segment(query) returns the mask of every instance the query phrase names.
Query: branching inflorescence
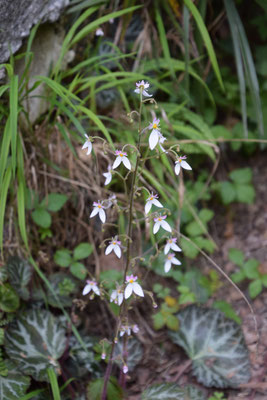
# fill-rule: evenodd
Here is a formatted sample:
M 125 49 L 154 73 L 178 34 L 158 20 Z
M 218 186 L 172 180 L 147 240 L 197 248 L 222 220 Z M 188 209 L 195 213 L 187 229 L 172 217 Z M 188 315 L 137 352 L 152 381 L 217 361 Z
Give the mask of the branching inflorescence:
M 105 250 L 106 256 L 112 252 L 120 259 L 125 252 L 124 263 L 124 277 L 123 284 L 116 283 L 116 288 L 109 296 L 109 301 L 114 303 L 120 308 L 113 339 L 111 343 L 111 349 L 105 375 L 102 396 L 102 400 L 106 400 L 107 392 L 107 386 L 111 373 L 114 357 L 114 349 L 119 337 L 124 337 L 123 350 L 121 356 L 123 374 L 127 374 L 128 370 L 127 361 L 127 341 L 132 332 L 136 333 L 140 330 L 137 325 L 130 323 L 128 313 L 129 309 L 134 301 L 148 294 L 153 302 L 153 307 L 157 307 L 152 294 L 143 289 L 138 280 L 136 261 L 139 257 L 133 256 L 131 246 L 133 239 L 133 226 L 136 213 L 134 205 L 135 195 L 142 190 L 146 191 L 148 196 L 144 205 L 144 218 L 153 224 L 153 235 L 162 229 L 170 234 L 164 246 L 165 262 L 163 268 L 166 273 L 171 269 L 172 265 L 182 265 L 173 252 L 182 252 L 181 248 L 176 243 L 178 237 L 172 237 L 174 233 L 179 234 L 167 221 L 166 209 L 158 199 L 158 195 L 143 187 L 138 186 L 146 160 L 152 157 L 146 149 L 142 155 L 141 137 L 149 131 L 148 146 L 151 151 L 157 150 L 156 158 L 160 152 L 175 155 L 174 171 L 176 175 L 180 174 L 182 168 L 188 170 L 192 169 L 186 160 L 186 156 L 181 156 L 172 148 L 165 150 L 163 144 L 166 139 L 161 132 L 160 121 L 156 116 L 149 125 L 142 129 L 142 106 L 147 102 L 156 103 L 151 94 L 148 93 L 149 83 L 142 81 L 136 83 L 136 88 L 134 92 L 138 94 L 140 100 L 139 111 L 131 112 L 138 115 L 138 134 L 135 149 L 135 163 L 129 160 L 128 154 L 125 150 L 126 146 L 134 147 L 126 144 L 120 149 L 116 150 L 113 164 L 108 166 L 108 171 L 102 174 L 105 178 L 104 186 L 112 183 L 112 176 L 117 168 L 122 164 L 127 171 L 127 179 L 131 178 L 129 194 L 129 203 L 125 211 L 128 218 L 128 225 L 127 234 L 119 235 L 116 231 L 116 236 L 111 238 Z M 119 207 L 115 195 L 108 199 L 95 202 L 89 218 L 98 217 L 102 223 L 106 224 L 106 209 L 111 207 L 115 204 Z M 96 296 L 106 297 L 108 295 L 95 279 L 87 280 L 82 295 L 89 295 L 91 300 Z M 86 140 L 83 146 L 89 155 L 93 148 L 93 138 L 86 135 Z M 150 212 L 156 208 L 162 209 L 162 213 Z M 102 359 L 106 359 L 106 354 L 103 349 Z M 122 174 L 117 174 L 124 179 Z

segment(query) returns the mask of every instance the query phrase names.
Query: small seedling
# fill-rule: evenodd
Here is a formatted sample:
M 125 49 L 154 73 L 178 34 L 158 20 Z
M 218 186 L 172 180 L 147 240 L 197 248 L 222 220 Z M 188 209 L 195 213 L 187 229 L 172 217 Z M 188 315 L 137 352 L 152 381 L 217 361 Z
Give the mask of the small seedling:
M 86 278 L 87 271 L 84 265 L 79 260 L 87 258 L 91 254 L 93 249 L 91 244 L 87 243 L 80 243 L 74 250 L 73 252 L 67 249 L 63 249 L 57 250 L 54 256 L 54 260 L 56 264 L 64 268 L 69 267 L 71 274 L 77 278 L 82 280 Z

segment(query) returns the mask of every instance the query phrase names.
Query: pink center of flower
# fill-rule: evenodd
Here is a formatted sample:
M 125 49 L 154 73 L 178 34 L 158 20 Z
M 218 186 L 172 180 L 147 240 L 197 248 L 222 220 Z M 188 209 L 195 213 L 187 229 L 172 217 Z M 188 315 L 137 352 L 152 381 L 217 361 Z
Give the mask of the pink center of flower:
M 132 275 L 126 277 L 126 282 L 129 283 L 134 283 L 137 279 L 137 277 Z
M 172 254 L 169 254 L 167 258 L 169 259 L 167 260 L 171 260 L 174 256 L 173 252 Z

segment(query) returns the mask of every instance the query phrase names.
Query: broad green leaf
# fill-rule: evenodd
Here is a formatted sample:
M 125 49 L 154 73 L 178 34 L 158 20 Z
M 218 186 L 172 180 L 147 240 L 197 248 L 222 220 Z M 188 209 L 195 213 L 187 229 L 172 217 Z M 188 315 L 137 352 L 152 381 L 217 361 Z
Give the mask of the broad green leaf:
M 164 327 L 165 325 L 165 319 L 162 313 L 160 312 L 159 312 L 152 315 L 154 327 L 154 329 L 158 330 Z
M 37 225 L 43 228 L 49 228 L 51 225 L 51 217 L 49 213 L 43 208 L 39 207 L 33 211 L 32 214 L 31 214 L 34 221 Z
M 62 267 L 68 267 L 70 264 L 72 260 L 71 253 L 68 249 L 63 249 L 61 250 L 57 250 L 54 256 L 54 259 L 55 263 Z
M 182 388 L 174 383 L 162 383 L 158 384 L 155 384 L 146 389 L 142 394 L 141 400 L 205 400 L 204 393 L 199 389 L 195 387 L 190 385 Z
M 232 282 L 238 283 L 245 279 L 246 279 L 246 277 L 243 271 L 242 270 L 237 272 L 236 272 L 232 274 L 231 275 L 231 279 L 234 281 Z
M 257 279 L 250 283 L 248 288 L 250 297 L 253 298 L 254 298 L 260 294 L 262 290 L 262 283 L 260 279 Z
M 20 315 L 19 318 L 11 322 L 6 332 L 5 339 L 5 349 L 11 360 L 17 362 L 20 370 L 25 373 L 33 376 L 34 379 L 40 381 L 48 381 L 47 372 L 47 368 L 51 367 L 55 368 L 55 373 L 60 373 L 60 366 L 57 360 L 62 356 L 66 345 L 65 330 L 57 318 L 52 315 L 49 311 L 37 309 L 31 309 Z
M 73 262 L 75 263 L 71 263 L 70 267 L 70 271 L 72 274 L 72 275 L 81 280 L 84 280 L 86 278 L 87 272 L 86 268 L 85 267 L 82 263 L 78 262 Z
M 95 338 L 88 336 L 81 335 L 82 339 L 85 344 L 87 350 L 86 352 L 73 334 L 69 340 L 69 356 L 65 362 L 67 369 L 70 373 L 71 376 L 78 377 L 82 377 L 89 373 L 93 373 L 99 369 L 99 365 L 95 360 L 95 354 L 93 348 L 96 342 Z
M 179 322 L 178 320 L 174 315 L 170 314 L 166 316 L 166 326 L 173 331 L 177 331 L 179 327 Z
M 87 243 L 80 243 L 74 250 L 74 254 L 73 256 L 75 260 L 78 260 L 86 258 L 91 254 L 93 250 L 93 246 L 91 244 Z
M 244 264 L 243 269 L 243 270 L 245 274 L 248 279 L 256 279 L 260 277 L 259 270 L 258 272 L 259 261 L 255 259 L 250 259 Z
M 19 298 L 15 291 L 8 282 L 4 284 L 0 285 L 0 309 L 5 312 L 14 312 L 19 308 L 20 302 Z
M 128 353 L 127 361 L 127 365 L 129 370 L 130 371 L 134 370 L 135 366 L 140 362 L 143 356 L 143 347 L 137 339 L 133 338 L 128 341 L 127 351 Z M 121 365 L 121 357 L 120 357 L 123 353 L 123 340 L 119 340 L 115 347 L 114 356 L 116 360 L 117 357 L 116 363 L 120 365 Z
M 235 311 L 230 304 L 225 301 L 221 300 L 220 300 L 213 302 L 213 307 L 221 311 L 225 314 L 225 316 L 232 319 L 239 324 L 241 324 L 241 318 L 237 315 Z
M 236 200 L 236 189 L 234 185 L 230 182 L 226 181 L 222 182 L 220 182 L 220 192 L 223 203 L 227 205 Z
M 29 283 L 32 276 L 32 268 L 27 261 L 20 258 L 16 256 L 9 258 L 7 265 L 7 269 L 8 273 L 9 281 L 12 286 L 23 300 L 29 300 L 29 291 L 27 287 L 28 283 Z
M 232 320 L 228 319 L 218 310 L 190 305 L 177 314 L 180 324 L 180 329 L 176 332 L 169 331 L 169 335 L 174 342 L 184 348 L 188 356 L 192 360 L 193 374 L 199 382 L 208 387 L 214 387 L 223 388 L 228 387 L 237 388 L 240 384 L 248 382 L 250 378 L 250 364 L 247 350 L 241 328 Z
M 44 199 L 42 203 L 45 205 L 48 211 L 56 212 L 60 210 L 64 205 L 66 202 L 68 198 L 66 195 L 57 193 L 51 193 L 48 195 L 48 199 Z
M 240 267 L 243 267 L 244 263 L 244 255 L 242 251 L 238 249 L 234 248 L 230 248 L 228 254 L 229 259 L 234 263 Z
M 8 278 L 8 274 L 6 266 L 2 265 L 1 267 L 0 265 L 0 284 L 1 284 L 7 280 Z
M 229 177 L 235 182 L 241 184 L 250 183 L 252 178 L 252 169 L 250 168 L 240 168 L 242 169 L 237 169 L 233 171 L 229 174 Z
M 254 202 L 255 196 L 255 191 L 252 185 L 240 184 L 239 184 L 235 186 L 236 188 L 236 197 L 237 201 L 244 203 L 251 204 Z
M 205 233 L 206 229 L 197 221 L 191 221 L 186 227 L 186 233 L 191 237 L 197 236 L 202 234 Z
M 8 373 L 7 376 L 0 376 L 0 400 L 21 400 L 23 395 L 25 394 L 27 390 L 30 385 L 30 381 L 31 381 L 30 377 L 23 375 L 18 371 L 15 364 L 8 360 L 6 361 L 6 365 L 8 369 Z
M 87 387 L 87 393 L 88 399 L 93 400 L 99 400 L 101 399 L 102 389 L 103 391 L 104 378 L 99 378 L 95 380 L 90 382 Z M 112 377 L 109 380 L 107 387 L 107 400 L 122 400 L 123 398 L 123 392 L 121 388 L 118 384 L 116 378 Z
M 214 216 L 214 212 L 213 211 L 209 209 L 203 208 L 199 213 L 198 217 L 199 217 L 202 222 L 205 223 L 209 222 L 213 217 Z
M 180 244 L 185 256 L 190 258 L 193 259 L 198 255 L 198 250 L 194 245 L 194 244 L 190 242 L 183 238 L 181 238 Z

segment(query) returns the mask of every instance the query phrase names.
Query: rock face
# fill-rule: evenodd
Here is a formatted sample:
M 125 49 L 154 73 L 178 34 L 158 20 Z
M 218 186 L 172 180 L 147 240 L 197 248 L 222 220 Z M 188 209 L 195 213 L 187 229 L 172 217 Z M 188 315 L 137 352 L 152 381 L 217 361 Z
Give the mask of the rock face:
M 6 61 L 10 55 L 10 51 L 13 53 L 19 49 L 22 43 L 23 38 L 29 35 L 30 29 L 39 21 L 44 22 L 48 21 L 53 22 L 57 20 L 62 10 L 69 4 L 69 0 L 0 0 L 0 63 Z

